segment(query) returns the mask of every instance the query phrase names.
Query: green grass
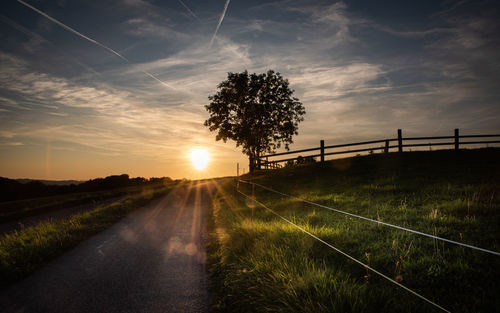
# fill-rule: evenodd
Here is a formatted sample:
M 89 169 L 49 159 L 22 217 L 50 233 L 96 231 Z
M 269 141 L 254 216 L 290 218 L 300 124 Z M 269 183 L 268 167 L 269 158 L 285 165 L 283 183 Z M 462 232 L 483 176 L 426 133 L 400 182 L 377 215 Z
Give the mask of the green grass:
M 239 312 L 439 312 L 433 306 L 383 279 L 278 218 L 258 205 L 252 219 L 249 200 L 236 193 L 233 184 L 222 185 L 215 199 L 208 246 L 212 287 L 215 296 L 214 311 Z M 395 153 L 386 155 L 378 154 L 306 166 L 258 172 L 243 178 L 304 199 L 356 214 L 500 252 L 500 149 L 478 149 L 478 150 Z M 495 312 L 500 306 L 500 257 L 442 242 L 350 217 L 275 194 L 256 187 L 256 198 L 288 219 L 331 244 L 453 312 Z M 240 183 L 240 191 L 251 194 L 251 187 Z
M 112 204 L 98 207 L 93 210 L 78 214 L 55 222 L 43 223 L 0 237 L 0 289 L 32 273 L 65 251 L 75 246 L 80 242 L 93 235 L 105 229 L 133 210 L 145 205 L 155 198 L 170 192 L 175 186 L 174 184 L 161 188 L 152 188 L 144 189 L 142 193 L 133 195 Z
M 134 186 L 102 191 L 77 193 L 21 200 L 2 202 L 0 204 L 0 223 L 11 221 L 30 216 L 41 214 L 60 209 L 93 202 L 94 201 L 101 201 L 116 197 L 140 193 L 143 189 L 160 188 L 162 185 L 155 185 L 151 186 Z

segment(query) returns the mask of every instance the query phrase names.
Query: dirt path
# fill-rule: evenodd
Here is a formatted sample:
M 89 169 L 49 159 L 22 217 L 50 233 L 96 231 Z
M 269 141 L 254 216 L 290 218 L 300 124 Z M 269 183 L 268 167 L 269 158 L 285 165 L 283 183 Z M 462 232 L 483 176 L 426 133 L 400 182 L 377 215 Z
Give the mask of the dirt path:
M 75 248 L 52 262 L 32 276 L 16 284 L 0 293 L 0 301 L 5 312 L 207 312 L 209 308 L 209 296 L 207 290 L 207 275 L 205 267 L 206 255 L 204 244 L 206 233 L 205 225 L 209 203 L 214 190 L 213 183 L 200 183 L 189 187 L 179 189 L 141 209 L 137 210 L 107 230 L 87 240 Z

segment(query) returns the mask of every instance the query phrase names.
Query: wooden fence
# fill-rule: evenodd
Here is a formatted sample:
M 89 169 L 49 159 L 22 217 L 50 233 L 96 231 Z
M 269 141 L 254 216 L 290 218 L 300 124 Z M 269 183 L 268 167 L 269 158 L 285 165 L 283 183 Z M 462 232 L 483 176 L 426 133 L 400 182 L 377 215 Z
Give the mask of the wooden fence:
M 282 162 L 295 161 L 299 158 L 313 158 L 320 157 L 320 162 L 325 162 L 325 156 L 346 154 L 370 151 L 383 150 L 386 154 L 392 149 L 397 148 L 399 152 L 403 152 L 403 148 L 416 147 L 451 146 L 456 150 L 460 149 L 460 145 L 489 144 L 496 144 L 500 143 L 500 134 L 484 135 L 459 135 L 459 129 L 455 129 L 453 136 L 417 137 L 402 137 L 402 129 L 397 129 L 397 138 L 384 139 L 335 145 L 325 146 L 323 140 L 320 141 L 320 146 L 313 148 L 283 152 L 262 156 L 258 161 L 258 168 L 271 169 L 281 167 Z M 280 156 L 308 152 L 319 151 L 319 153 L 297 157 L 274 160 L 271 159 Z M 355 149 L 349 150 L 326 152 L 329 149 L 342 148 L 345 147 L 356 147 Z M 485 138 L 493 138 L 497 136 L 496 140 L 485 140 Z M 435 142 L 436 141 L 449 140 L 450 138 L 453 141 Z M 422 141 L 428 141 L 423 144 Z M 373 145 L 369 147 L 362 146 Z M 404 141 L 410 143 L 403 143 Z M 466 139 L 465 141 L 460 139 Z

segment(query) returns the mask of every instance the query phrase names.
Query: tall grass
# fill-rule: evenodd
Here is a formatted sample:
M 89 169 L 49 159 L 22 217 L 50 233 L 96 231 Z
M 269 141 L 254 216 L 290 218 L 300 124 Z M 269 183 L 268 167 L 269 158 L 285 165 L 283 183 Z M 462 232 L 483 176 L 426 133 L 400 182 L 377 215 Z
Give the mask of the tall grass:
M 72 248 L 85 239 L 105 229 L 130 212 L 146 204 L 155 198 L 169 192 L 175 186 L 171 185 L 163 188 L 153 188 L 145 189 L 142 193 L 131 196 L 109 205 L 98 207 L 93 210 L 81 213 L 58 221 L 39 224 L 4 236 L 0 238 L 0 288 L 29 275 L 68 249 Z
M 284 312 L 426 312 L 439 311 L 429 304 L 394 285 L 315 240 L 257 205 L 251 217 L 251 201 L 236 194 L 233 183 L 222 186 L 214 202 L 212 229 L 209 245 L 213 289 L 216 295 L 214 310 L 248 312 L 261 311 Z M 496 149 L 468 151 L 440 151 L 367 156 L 307 166 L 256 173 L 244 178 L 308 200 L 357 214 L 500 252 L 500 175 L 500 151 Z M 493 312 L 499 309 L 500 257 L 445 243 L 365 221 L 316 207 L 255 187 L 257 199 L 303 228 L 397 281 L 454 312 Z M 240 183 L 240 191 L 251 194 L 251 187 Z

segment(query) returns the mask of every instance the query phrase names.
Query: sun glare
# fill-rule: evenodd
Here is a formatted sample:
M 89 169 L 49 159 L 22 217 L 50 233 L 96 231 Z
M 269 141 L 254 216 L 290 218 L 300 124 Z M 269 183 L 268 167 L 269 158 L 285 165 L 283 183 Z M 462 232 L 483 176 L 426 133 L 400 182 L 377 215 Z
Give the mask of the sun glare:
M 191 152 L 190 157 L 192 163 L 196 170 L 202 170 L 206 167 L 208 163 L 210 158 L 208 153 L 207 150 L 203 149 L 196 149 Z

